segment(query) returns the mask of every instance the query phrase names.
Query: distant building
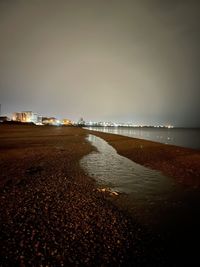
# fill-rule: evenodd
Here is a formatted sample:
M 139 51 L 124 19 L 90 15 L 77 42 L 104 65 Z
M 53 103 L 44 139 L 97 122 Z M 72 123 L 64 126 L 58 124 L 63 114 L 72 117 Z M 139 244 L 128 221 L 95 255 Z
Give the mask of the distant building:
M 73 125 L 72 121 L 68 119 L 63 119 L 61 122 L 62 125 L 68 126 Z
M 33 111 L 24 111 L 22 112 L 17 112 L 13 114 L 13 119 L 14 121 L 25 122 L 31 122 L 37 124 L 38 120 L 38 116 L 37 114 L 32 112 Z
M 5 116 L 0 116 L 0 122 L 3 122 L 11 120 L 8 118 L 10 117 Z
M 42 124 L 47 125 L 57 125 L 58 124 L 58 120 L 54 117 L 42 117 Z
M 77 123 L 78 126 L 85 126 L 85 122 L 83 118 L 81 117 Z
M 38 116 L 37 121 L 36 125 L 37 124 L 38 125 L 42 125 L 42 116 Z

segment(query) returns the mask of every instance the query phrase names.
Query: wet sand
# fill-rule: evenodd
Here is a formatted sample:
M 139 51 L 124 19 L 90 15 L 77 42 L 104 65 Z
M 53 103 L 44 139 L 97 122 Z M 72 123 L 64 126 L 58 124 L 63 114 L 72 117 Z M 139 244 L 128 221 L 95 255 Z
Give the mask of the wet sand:
M 27 125 L 6 125 L 0 124 L 0 197 L 1 201 L 0 210 L 0 266 L 168 266 L 171 262 L 163 248 L 162 240 L 124 212 L 116 207 L 106 193 L 97 190 L 95 182 L 83 172 L 79 164 L 79 160 L 94 149 L 84 140 L 87 133 L 84 129 L 69 127 L 42 127 Z
M 134 161 L 135 162 L 150 168 L 161 171 L 165 175 L 173 177 L 179 182 L 184 185 L 195 187 L 200 187 L 200 151 L 188 148 L 185 148 L 171 145 L 167 145 L 151 141 L 134 138 L 112 134 L 94 131 L 84 130 L 91 134 L 95 134 L 97 136 L 102 138 L 108 142 L 112 146 L 116 149 L 119 154 L 124 156 Z
M 200 211 L 200 151 L 169 145 L 117 135 L 99 132 L 86 130 L 89 133 L 102 138 L 115 148 L 118 153 L 140 164 L 153 169 L 161 171 L 166 176 L 172 176 L 168 179 L 174 179 L 174 188 L 170 197 L 167 202 L 163 200 L 160 204 L 152 207 L 146 206 L 138 206 L 133 194 L 129 195 L 123 194 L 113 200 L 116 206 L 127 212 L 131 216 L 136 217 L 141 224 L 146 226 L 150 229 L 154 229 L 155 233 L 159 234 L 162 240 L 164 241 L 163 246 L 168 259 L 168 266 L 199 266 L 199 253 L 198 244 L 200 237 Z

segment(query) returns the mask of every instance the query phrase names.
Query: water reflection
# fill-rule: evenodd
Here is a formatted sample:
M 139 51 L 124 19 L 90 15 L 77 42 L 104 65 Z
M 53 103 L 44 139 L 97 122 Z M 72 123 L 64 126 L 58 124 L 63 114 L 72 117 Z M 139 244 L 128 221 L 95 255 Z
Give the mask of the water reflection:
M 180 128 L 174 128 L 170 129 L 166 128 L 139 128 L 119 127 L 90 127 L 86 129 L 100 131 L 116 134 L 132 137 L 144 139 L 158 142 L 162 143 L 169 144 L 186 147 L 197 149 L 200 149 L 200 129 Z
M 158 233 L 166 243 L 166 250 L 169 256 L 170 262 L 177 262 L 172 266 L 196 266 L 191 263 L 199 262 L 198 244 L 200 236 L 199 223 L 200 225 L 200 217 L 199 213 L 200 205 L 200 193 L 198 189 L 181 187 L 170 178 L 162 175 L 158 172 L 145 168 L 133 162 L 128 159 L 117 154 L 114 148 L 109 145 L 103 140 L 93 135 L 89 135 L 88 140 L 92 145 L 96 147 L 98 151 L 92 153 L 84 157 L 81 161 L 81 165 L 89 174 L 95 178 L 98 183 L 105 185 L 116 191 L 125 192 L 129 194 L 119 196 L 115 201 L 130 213 L 140 222 Z
M 172 179 L 164 176 L 160 173 L 156 171 L 146 168 L 118 154 L 115 149 L 102 139 L 93 135 L 89 135 L 88 138 L 92 145 L 96 147 L 98 151 L 90 154 L 86 156 L 81 160 L 81 164 L 88 173 L 92 177 L 96 178 L 98 183 L 106 185 L 112 189 L 116 191 L 128 193 L 133 193 L 135 198 L 143 200 L 163 200 L 163 198 L 167 197 L 167 194 L 173 190 L 174 182 Z

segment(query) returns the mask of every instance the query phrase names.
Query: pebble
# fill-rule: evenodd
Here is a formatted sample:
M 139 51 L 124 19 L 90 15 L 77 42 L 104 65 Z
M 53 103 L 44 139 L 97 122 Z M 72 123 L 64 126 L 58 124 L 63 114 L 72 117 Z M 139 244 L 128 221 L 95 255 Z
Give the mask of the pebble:
M 12 164 L 7 163 L 7 167 L 13 176 L 13 180 L 22 178 L 23 183 L 17 182 L 8 183 L 0 192 L 1 201 L 0 210 L 1 236 L 0 266 L 51 266 L 127 266 L 134 263 L 134 266 L 142 266 L 145 257 L 147 263 L 151 262 L 152 258 L 157 259 L 157 255 L 152 254 L 152 239 L 142 231 L 139 225 L 115 207 L 105 195 L 106 192 L 112 196 L 118 196 L 118 192 L 112 192 L 108 189 L 97 189 L 91 179 L 84 174 L 79 166 L 79 159 L 92 149 L 89 144 L 84 143 L 84 149 L 81 141 L 86 137 L 82 134 L 75 136 L 66 130 L 66 135 L 50 137 L 43 136 L 42 143 L 33 148 L 25 148 L 26 156 L 21 160 L 24 150 L 19 153 L 19 146 L 12 156 Z M 53 148 L 56 146 L 64 147 L 63 151 Z M 23 148 L 24 143 L 20 144 Z M 4 173 L 8 172 L 6 168 Z

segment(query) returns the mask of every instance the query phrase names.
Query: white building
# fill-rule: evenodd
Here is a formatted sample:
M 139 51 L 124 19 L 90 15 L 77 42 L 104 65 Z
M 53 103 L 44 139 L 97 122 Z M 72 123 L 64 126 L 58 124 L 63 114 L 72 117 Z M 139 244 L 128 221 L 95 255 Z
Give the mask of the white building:
M 32 112 L 33 111 L 24 111 L 22 112 L 17 112 L 13 114 L 13 119 L 14 121 L 25 122 L 30 122 L 37 123 L 38 121 L 38 116 L 37 114 Z

